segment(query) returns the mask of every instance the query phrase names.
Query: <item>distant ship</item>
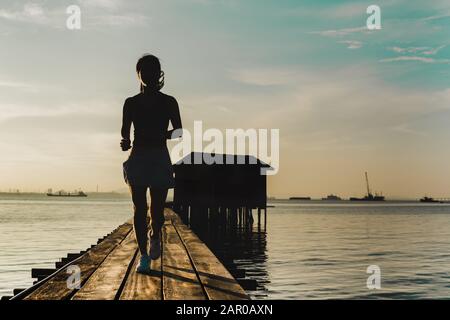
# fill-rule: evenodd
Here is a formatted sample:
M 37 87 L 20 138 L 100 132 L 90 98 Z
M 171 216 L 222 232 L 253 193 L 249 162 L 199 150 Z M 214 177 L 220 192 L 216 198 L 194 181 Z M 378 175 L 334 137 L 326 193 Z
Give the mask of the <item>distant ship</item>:
M 381 195 L 376 195 L 374 196 L 373 194 L 369 194 L 361 198 L 352 197 L 351 196 L 350 201 L 385 201 L 385 197 Z
M 82 191 L 76 191 L 72 193 L 63 191 L 64 190 L 59 191 L 56 193 L 51 192 L 51 190 L 50 189 L 46 196 L 57 197 L 87 197 L 87 194 Z
M 332 195 L 328 195 L 326 198 L 322 198 L 322 200 L 327 201 L 338 201 L 342 200 L 341 198 L 335 195 L 331 194 Z
M 289 200 L 311 200 L 311 197 L 290 197 Z
M 365 172 L 366 183 L 367 191 L 367 195 L 362 198 L 351 197 L 350 200 L 351 201 L 385 201 L 385 197 L 377 194 L 373 195 L 370 190 L 368 176 L 367 172 Z
M 441 201 L 433 199 L 434 198 L 430 197 L 425 196 L 425 197 L 420 199 L 420 202 L 427 203 L 442 203 Z

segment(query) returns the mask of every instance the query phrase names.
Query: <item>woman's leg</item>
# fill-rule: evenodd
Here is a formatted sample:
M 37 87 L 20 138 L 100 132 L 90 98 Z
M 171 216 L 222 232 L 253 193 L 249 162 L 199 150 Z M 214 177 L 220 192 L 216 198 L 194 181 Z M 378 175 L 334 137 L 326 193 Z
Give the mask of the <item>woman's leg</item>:
M 167 197 L 168 189 L 150 188 L 151 202 L 151 210 L 150 208 L 151 214 L 151 239 L 159 239 L 161 229 L 164 223 L 164 212 L 165 202 Z
M 148 207 L 146 195 L 147 191 L 147 186 L 130 186 L 131 194 L 134 207 L 134 228 L 136 239 L 141 255 L 147 255 L 147 244 L 148 240 L 147 235 L 147 217 Z

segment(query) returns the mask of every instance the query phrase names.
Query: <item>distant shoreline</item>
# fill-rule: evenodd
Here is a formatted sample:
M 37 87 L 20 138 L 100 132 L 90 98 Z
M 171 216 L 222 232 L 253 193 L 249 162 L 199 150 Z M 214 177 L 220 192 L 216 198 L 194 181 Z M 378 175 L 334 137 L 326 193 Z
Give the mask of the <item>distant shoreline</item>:
M 376 203 L 380 204 L 385 203 L 394 203 L 411 202 L 415 202 L 419 203 L 420 198 L 391 198 L 381 202 L 365 201 L 359 201 L 357 202 L 344 198 L 341 200 L 324 200 L 320 197 L 316 198 L 311 197 L 311 200 L 305 199 L 290 199 L 289 197 L 285 198 L 279 198 L 267 197 L 267 203 L 280 201 L 284 202 L 297 203 L 320 203 L 327 204 L 352 203 L 356 204 L 361 203 Z M 115 192 L 117 191 L 104 192 L 88 191 L 87 194 L 92 197 L 101 196 L 105 196 L 130 197 L 130 194 L 127 192 Z M 0 196 L 35 196 L 40 195 L 46 197 L 46 192 L 0 192 Z M 436 204 L 442 204 L 441 202 Z
M 46 195 L 46 192 L 0 192 L 0 195 Z M 117 192 L 113 191 L 109 192 L 102 192 L 90 191 L 92 192 L 87 191 L 86 193 L 90 195 L 127 195 L 130 193 L 126 192 Z
M 278 198 L 268 197 L 267 202 L 285 201 L 295 203 L 295 202 L 310 203 L 358 203 L 345 198 L 341 200 L 323 200 L 322 198 L 300 199 L 290 199 L 289 197 L 285 198 Z M 121 192 L 113 191 L 105 192 L 87 191 L 86 193 L 90 196 L 119 196 L 128 197 L 131 195 L 127 192 Z M 39 195 L 46 196 L 46 192 L 18 192 L 20 193 L 12 192 L 0 192 L 0 196 L 34 196 Z M 378 203 L 389 202 L 419 202 L 419 198 L 392 198 Z M 371 201 L 359 201 L 359 203 L 366 203 L 371 203 Z

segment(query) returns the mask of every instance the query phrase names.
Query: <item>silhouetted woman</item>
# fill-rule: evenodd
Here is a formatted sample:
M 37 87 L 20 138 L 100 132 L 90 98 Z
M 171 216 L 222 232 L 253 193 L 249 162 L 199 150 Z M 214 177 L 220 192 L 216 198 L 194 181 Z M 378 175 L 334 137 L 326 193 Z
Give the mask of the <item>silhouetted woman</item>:
M 130 187 L 134 209 L 134 229 L 141 256 L 137 271 L 141 273 L 146 273 L 150 271 L 150 264 L 149 257 L 154 260 L 158 259 L 161 253 L 160 244 L 160 233 L 164 220 L 164 207 L 167 195 L 169 189 L 174 187 L 173 169 L 165 140 L 181 136 L 181 130 L 176 130 L 182 128 L 178 104 L 175 98 L 160 92 L 164 85 L 164 78 L 159 59 L 152 55 L 145 55 L 137 62 L 136 69 L 137 75 L 141 85 L 141 92 L 135 96 L 126 99 L 123 109 L 122 134 L 121 147 L 123 151 L 131 150 L 129 158 L 123 165 L 125 181 Z M 147 200 L 147 188 L 150 188 L 151 204 L 151 225 L 149 254 L 147 254 L 147 213 L 148 209 Z M 131 148 L 130 133 L 131 123 L 134 127 L 134 136 L 133 145 Z M 173 129 L 168 131 L 169 121 Z

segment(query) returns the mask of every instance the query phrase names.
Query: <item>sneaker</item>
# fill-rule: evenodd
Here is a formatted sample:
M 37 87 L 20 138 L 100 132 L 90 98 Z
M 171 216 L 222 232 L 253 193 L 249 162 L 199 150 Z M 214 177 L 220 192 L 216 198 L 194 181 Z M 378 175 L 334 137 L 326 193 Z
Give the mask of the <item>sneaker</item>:
M 160 238 L 158 237 L 159 238 L 151 239 L 150 244 L 150 257 L 152 260 L 156 260 L 160 257 L 161 253 L 161 247 Z
M 140 257 L 140 261 L 139 264 L 136 269 L 136 272 L 138 273 L 147 274 L 145 273 L 150 273 L 150 268 L 149 259 L 148 255 L 143 255 Z

